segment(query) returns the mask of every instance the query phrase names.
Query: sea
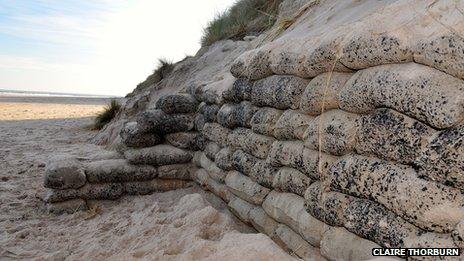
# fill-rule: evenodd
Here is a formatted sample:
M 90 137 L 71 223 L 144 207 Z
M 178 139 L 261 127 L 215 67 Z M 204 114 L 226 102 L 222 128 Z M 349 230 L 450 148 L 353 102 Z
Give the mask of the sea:
M 112 100 L 119 100 L 123 97 L 114 96 L 85 94 L 67 93 L 53 92 L 31 91 L 22 91 L 14 90 L 0 89 L 0 102 L 9 102 L 32 103 L 52 103 L 75 104 L 97 104 L 97 105 L 109 103 Z
M 69 97 L 90 98 L 120 98 L 122 97 L 115 96 L 101 95 L 85 94 L 69 93 L 53 92 L 31 91 L 9 90 L 4 89 L 0 89 L 0 95 L 3 96 L 30 96 L 51 97 Z

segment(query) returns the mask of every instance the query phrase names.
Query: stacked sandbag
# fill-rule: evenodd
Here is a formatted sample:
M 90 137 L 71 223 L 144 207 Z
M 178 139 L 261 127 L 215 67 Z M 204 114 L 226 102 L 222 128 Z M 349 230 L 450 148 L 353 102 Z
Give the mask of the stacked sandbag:
M 228 146 L 228 136 L 232 128 L 248 124 L 255 109 L 249 102 L 245 101 L 239 104 L 229 102 L 228 97 L 234 97 L 236 93 L 227 94 L 229 89 L 233 89 L 237 92 L 244 93 L 248 87 L 246 81 L 240 83 L 234 84 L 233 77 L 230 75 L 223 80 L 205 85 L 193 86 L 190 91 L 195 97 L 201 101 L 196 118 L 195 128 L 202 133 L 205 141 L 205 146 L 204 150 L 195 152 L 193 161 L 199 169 L 193 174 L 193 178 L 200 186 L 218 196 L 227 203 L 231 202 L 233 195 L 226 187 L 225 182 L 227 171 L 233 170 L 231 158 L 235 150 Z M 239 206 L 241 202 L 235 201 Z M 240 215 L 236 211 L 235 214 Z
M 198 101 L 188 94 L 173 94 L 160 97 L 156 104 L 154 109 L 150 109 L 137 116 L 137 121 L 126 123 L 120 133 L 121 139 L 125 147 L 122 158 L 99 160 L 81 162 L 74 158 L 58 159 L 52 159 L 46 170 L 45 177 L 45 186 L 50 189 L 46 196 L 46 201 L 51 204 L 48 209 L 57 213 L 82 209 L 86 206 L 85 201 L 99 199 L 117 199 L 124 195 L 138 195 L 181 188 L 186 186 L 192 179 L 192 174 L 196 171 L 196 167 L 192 162 L 193 152 L 204 149 L 206 145 L 205 140 L 200 132 L 194 130 L 194 120 L 198 105 Z
M 46 166 L 44 180 L 44 186 L 52 192 L 59 191 L 77 190 L 85 186 L 87 182 L 86 176 L 83 168 L 83 164 L 74 158 L 63 156 L 56 156 L 50 160 L 50 161 Z M 59 214 L 65 212 L 75 209 L 75 211 L 88 209 L 86 203 L 83 199 L 74 198 L 76 199 L 63 199 L 58 202 L 52 203 L 46 198 L 47 203 L 47 209 L 51 212 Z
M 304 198 L 306 190 L 315 182 L 321 179 L 321 168 L 325 174 L 338 159 L 340 155 L 353 149 L 359 116 L 355 114 L 335 112 L 327 115 L 329 120 L 324 129 L 331 133 L 330 140 L 336 140 L 349 128 L 350 134 L 340 143 L 333 142 L 326 153 L 319 154 L 316 139 L 317 131 L 307 133 L 309 128 L 317 127 L 320 117 L 310 115 L 299 109 L 304 92 L 310 81 L 298 77 L 277 75 L 261 81 L 238 79 L 223 92 L 223 99 L 213 99 L 223 101 L 221 104 L 204 101 L 199 112 L 205 120 L 201 126 L 206 142 L 205 150 L 195 153 L 193 160 L 199 168 L 194 175 L 194 180 L 202 186 L 227 202 L 231 212 L 244 222 L 253 225 L 260 231 L 267 234 L 281 246 L 302 258 L 324 259 L 319 248 L 326 232 L 326 241 L 337 239 L 337 244 L 327 244 L 326 249 L 339 249 L 343 242 L 338 235 L 348 235 L 359 243 L 353 258 L 370 256 L 370 249 L 364 246 L 379 246 L 344 230 L 339 233 L 334 233 L 330 226 L 307 212 Z M 343 248 L 336 253 L 332 253 L 330 257 L 347 255 L 351 249 Z M 213 110 L 217 118 L 209 117 L 207 108 L 219 106 Z M 338 124 L 337 132 L 330 131 L 333 124 Z M 343 125 L 348 120 L 353 123 L 348 126 Z M 199 97 L 208 96 L 197 91 Z M 336 149 L 337 153 L 328 154 Z
M 458 55 L 452 57 L 437 48 L 462 50 L 454 36 L 445 41 L 434 40 L 434 48 L 423 43 L 427 39 L 421 39 L 421 50 L 429 60 L 420 64 L 412 62 L 417 49 L 399 35 L 385 33 L 375 38 L 357 31 L 345 40 L 335 37 L 309 39 L 304 43 L 280 40 L 245 53 L 234 62 L 231 71 L 237 82 L 225 94 L 225 99 L 234 104 L 224 106 L 219 119 L 222 130 L 216 140 L 224 143 L 228 134 L 228 146 L 236 149 L 232 156 L 232 173 L 227 167 L 226 185 L 238 200 L 231 204 L 238 216 L 289 249 L 301 239 L 313 247 L 320 247 L 320 253 L 326 258 L 333 260 L 366 260 L 371 258 L 372 247 L 463 247 L 464 196 L 462 186 L 464 182 L 464 81 L 456 76 L 458 67 L 464 62 L 464 58 Z M 247 114 L 237 120 L 236 106 L 251 103 L 256 109 L 250 121 Z M 290 231 L 298 236 L 279 237 L 277 231 Z M 430 57 L 438 61 L 453 60 L 458 65 L 433 63 Z
M 97 197 L 116 198 L 125 193 L 148 193 L 159 182 L 185 182 L 190 176 L 202 187 L 223 199 L 238 218 L 271 237 L 278 245 L 304 259 L 355 260 L 369 260 L 374 247 L 464 247 L 464 73 L 464 42 L 461 36 L 452 30 L 445 30 L 431 20 L 429 11 L 440 12 L 450 10 L 446 17 L 448 24 L 463 25 L 461 16 L 446 6 L 446 1 L 433 2 L 425 8 L 420 1 L 410 4 L 418 8 L 415 15 L 409 14 L 404 1 L 376 1 L 385 8 L 374 15 L 356 16 L 356 23 L 339 24 L 328 22 L 330 30 L 322 31 L 308 25 L 315 33 L 295 26 L 293 32 L 241 54 L 231 66 L 230 71 L 215 81 L 190 85 L 189 94 L 175 94 L 161 97 L 154 108 L 142 112 L 135 121 L 127 123 L 121 133 L 122 142 L 129 148 L 124 152 L 125 159 L 105 163 L 65 164 L 69 168 L 63 178 L 55 171 L 47 171 L 46 185 L 54 189 L 49 199 L 76 205 L 82 200 Z M 377 23 L 384 20 L 392 24 Z
M 86 209 L 86 200 L 107 199 L 117 199 L 126 194 L 133 195 L 138 195 L 170 190 L 184 187 L 191 178 L 191 172 L 195 170 L 192 164 L 187 161 L 162 166 L 146 165 L 136 165 L 125 159 L 108 159 L 89 162 L 81 162 L 75 158 L 54 158 L 46 168 L 44 184 L 49 190 L 44 200 L 48 203 L 48 209 L 52 212 L 56 213 L 69 212 Z
M 299 99 L 308 81 L 297 77 L 282 77 L 278 76 L 264 82 L 258 83 L 245 79 L 238 79 L 223 92 L 224 102 L 217 112 L 215 121 L 206 122 L 203 126 L 202 132 L 208 141 L 205 150 L 196 154 L 194 160 L 200 168 L 196 173 L 195 180 L 204 187 L 225 200 L 233 213 L 244 222 L 253 225 L 260 231 L 269 235 L 281 246 L 302 258 L 324 259 L 320 254 L 317 244 L 313 245 L 306 240 L 303 234 L 281 221 L 276 220 L 263 210 L 263 204 L 273 189 L 277 191 L 294 193 L 302 197 L 306 189 L 315 179 L 308 172 L 314 173 L 317 167 L 313 165 L 307 166 L 297 162 L 292 166 L 272 164 L 270 158 L 274 157 L 273 150 L 274 145 L 279 139 L 290 142 L 298 142 L 302 149 L 301 160 L 303 156 L 304 132 L 314 118 L 291 108 L 299 107 Z M 294 87 L 299 88 L 299 92 L 292 92 Z M 307 172 L 302 172 L 294 167 L 299 167 Z M 273 95 L 274 91 L 281 95 Z
M 149 144 L 135 148 L 128 149 L 124 152 L 124 156 L 130 164 L 137 165 L 146 165 L 158 167 L 159 172 L 159 177 L 164 179 L 179 180 L 191 180 L 191 175 L 197 168 L 191 163 L 194 151 L 204 150 L 206 145 L 206 141 L 203 135 L 195 129 L 195 117 L 197 113 L 199 102 L 192 95 L 185 93 L 163 95 L 156 101 L 154 109 L 149 109 L 141 113 L 137 118 L 137 124 L 145 131 L 149 133 L 158 135 L 162 138 L 162 142 L 153 146 Z
M 202 186 L 227 202 L 230 210 L 242 221 L 255 226 L 258 230 L 271 236 L 279 245 L 303 258 L 324 259 L 320 254 L 318 248 L 313 246 L 304 239 L 301 234 L 295 232 L 285 224 L 276 221 L 265 212 L 262 207 L 263 203 L 274 186 L 281 191 L 292 191 L 302 195 L 313 179 L 295 169 L 288 167 L 276 168 L 267 161 L 277 137 L 288 139 L 295 137 L 302 137 L 308 123 L 312 118 L 294 111 L 286 113 L 282 119 L 282 109 L 298 103 L 298 93 L 293 94 L 290 100 L 272 98 L 272 91 L 277 90 L 286 93 L 294 86 L 298 86 L 302 91 L 306 84 L 306 80 L 288 76 L 284 79 L 277 78 L 270 82 L 272 90 L 265 91 L 268 97 L 261 97 L 263 103 L 267 101 L 267 108 L 256 102 L 260 95 L 252 92 L 254 88 L 253 82 L 246 79 L 238 79 L 227 87 L 223 93 L 223 99 L 212 99 L 216 101 L 222 101 L 222 104 L 205 100 L 200 112 L 204 121 L 202 127 L 202 132 L 207 141 L 204 151 L 195 153 L 193 160 L 199 168 L 194 175 L 194 180 Z M 285 107 L 271 108 L 282 101 L 286 103 Z M 208 97 L 198 89 L 196 93 L 199 97 Z M 216 118 L 210 116 L 209 111 L 214 111 Z M 278 127 L 274 128 L 281 117 Z M 261 88 L 267 88 L 264 82 Z M 217 106 L 219 110 L 211 110 Z M 292 84 L 287 87 L 286 83 Z

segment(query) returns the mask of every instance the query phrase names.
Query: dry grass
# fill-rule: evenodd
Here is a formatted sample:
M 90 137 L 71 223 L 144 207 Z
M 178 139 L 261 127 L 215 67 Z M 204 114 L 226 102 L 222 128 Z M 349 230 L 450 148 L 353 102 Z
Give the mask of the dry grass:
M 274 29 L 262 40 L 261 44 L 266 41 L 270 41 L 274 40 L 279 36 L 286 30 L 292 26 L 299 18 L 309 10 L 320 3 L 320 0 L 312 0 L 300 7 L 298 11 L 297 11 L 292 15 L 288 17 L 282 17 L 277 21 L 275 22 L 277 23 Z
M 271 27 L 275 22 L 277 18 L 278 7 L 282 0 L 238 0 L 232 7 L 223 13 L 216 16 L 208 25 L 204 30 L 204 33 L 201 42 L 202 46 L 207 46 L 217 41 L 225 39 L 240 39 L 247 35 L 258 35 Z
M 95 119 L 93 127 L 93 129 L 98 130 L 102 129 L 102 128 L 114 118 L 120 109 L 121 105 L 115 100 L 112 100 L 105 108 L 103 112 L 99 113 Z
M 137 86 L 133 92 L 127 95 L 127 98 L 131 96 L 135 93 L 147 88 L 150 86 L 159 82 L 165 78 L 171 73 L 174 68 L 175 64 L 168 60 L 164 58 L 160 58 L 157 62 L 158 63 L 152 74 L 148 76 L 146 80 L 137 85 Z
M 88 220 L 93 219 L 95 217 L 101 214 L 102 210 L 100 206 L 94 204 L 89 206 L 87 203 L 88 209 L 86 212 L 86 217 L 83 219 Z

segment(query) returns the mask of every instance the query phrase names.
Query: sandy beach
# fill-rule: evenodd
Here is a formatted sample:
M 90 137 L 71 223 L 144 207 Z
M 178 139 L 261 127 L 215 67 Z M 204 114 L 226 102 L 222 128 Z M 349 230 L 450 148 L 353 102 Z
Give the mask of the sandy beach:
M 34 120 L 49 119 L 58 119 L 92 117 L 103 110 L 105 104 L 107 104 L 110 99 L 98 98 L 83 98 L 61 97 L 30 97 L 26 96 L 22 97 L 14 96 L 0 96 L 0 121 Z
M 139 258 L 149 260 L 190 260 L 194 259 L 217 260 L 280 260 L 292 258 L 280 248 L 268 237 L 255 231 L 237 220 L 218 199 L 195 185 L 185 189 L 143 196 L 125 197 L 116 201 L 89 202 L 91 210 L 57 216 L 48 213 L 42 200 L 45 193 L 43 185 L 43 174 L 46 161 L 51 155 L 66 154 L 89 158 L 104 152 L 103 148 L 89 143 L 89 139 L 96 134 L 88 128 L 97 112 L 101 111 L 107 100 L 96 101 L 82 98 L 0 97 L 0 260 L 34 259 L 39 260 L 125 260 Z

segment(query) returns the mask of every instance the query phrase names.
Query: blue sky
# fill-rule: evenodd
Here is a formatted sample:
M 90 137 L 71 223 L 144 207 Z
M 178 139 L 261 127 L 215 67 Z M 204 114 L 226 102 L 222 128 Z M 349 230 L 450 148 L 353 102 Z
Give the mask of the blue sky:
M 114 95 L 124 95 L 129 92 L 155 68 L 157 58 L 162 57 L 175 61 L 182 59 L 187 54 L 192 55 L 198 50 L 202 29 L 215 14 L 224 10 L 235 0 L 125 0 L 95 0 L 91 1 L 47 0 L 26 1 L 22 0 L 0 0 L 0 89 L 29 90 Z

